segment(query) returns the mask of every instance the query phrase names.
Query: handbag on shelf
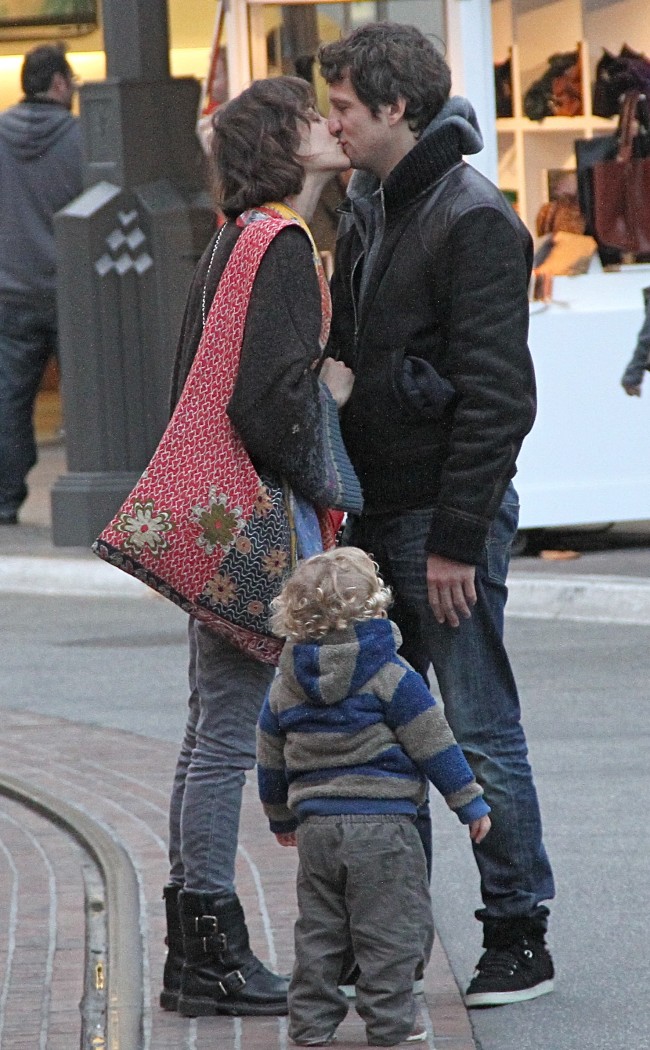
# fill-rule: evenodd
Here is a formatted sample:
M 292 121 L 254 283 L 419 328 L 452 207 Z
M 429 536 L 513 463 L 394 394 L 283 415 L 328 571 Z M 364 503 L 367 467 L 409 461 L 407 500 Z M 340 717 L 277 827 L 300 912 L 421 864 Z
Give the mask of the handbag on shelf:
M 585 234 L 585 220 L 583 216 L 576 196 L 572 194 L 564 194 L 557 198 L 541 205 L 536 217 L 536 232 L 538 237 L 563 231 L 575 234 Z
M 650 60 L 643 54 L 624 45 L 617 57 L 606 49 L 597 64 L 593 92 L 593 101 L 592 108 L 594 115 L 606 118 L 617 116 L 621 112 L 622 99 L 628 92 L 636 90 L 650 98 Z
M 596 163 L 613 159 L 618 155 L 623 127 L 624 113 L 638 121 L 637 132 L 632 141 L 632 156 L 637 157 L 650 157 L 650 113 L 647 102 L 636 92 L 627 94 L 621 110 L 618 126 L 614 134 L 598 136 L 588 139 L 579 139 L 574 142 L 577 173 L 578 199 L 581 211 L 585 219 L 585 232 L 596 237 L 593 179 L 594 167 Z M 621 251 L 599 243 L 599 252 L 603 265 L 621 262 Z
M 583 114 L 581 49 L 578 47 L 575 51 L 555 54 L 548 59 L 548 67 L 543 76 L 533 83 L 525 93 L 523 106 L 525 114 L 530 120 L 540 121 L 549 116 L 574 116 Z
M 598 242 L 608 248 L 635 255 L 645 255 L 650 253 L 650 154 L 650 136 L 646 130 L 642 135 L 642 144 L 635 149 L 635 142 L 638 137 L 634 134 L 637 110 L 642 100 L 639 91 L 631 91 L 626 97 L 621 114 L 618 148 L 614 158 L 601 160 L 593 165 L 594 230 Z
M 277 663 L 283 642 L 272 634 L 268 623 L 269 607 L 294 566 L 298 555 L 297 504 L 283 480 L 258 474 L 227 414 L 237 374 L 249 299 L 258 267 L 272 239 L 293 220 L 260 214 L 263 221 L 252 221 L 243 228 L 221 277 L 188 378 L 172 418 L 148 466 L 126 501 L 92 546 L 98 556 L 134 576 L 225 637 L 238 648 L 262 662 Z M 334 526 L 326 510 L 316 510 L 324 549 L 334 545 Z M 329 326 L 329 313 L 324 309 L 320 344 L 324 346 Z M 330 294 L 315 257 L 322 297 Z M 324 464 L 325 475 L 336 475 L 336 464 Z M 321 386 L 321 401 L 330 396 Z

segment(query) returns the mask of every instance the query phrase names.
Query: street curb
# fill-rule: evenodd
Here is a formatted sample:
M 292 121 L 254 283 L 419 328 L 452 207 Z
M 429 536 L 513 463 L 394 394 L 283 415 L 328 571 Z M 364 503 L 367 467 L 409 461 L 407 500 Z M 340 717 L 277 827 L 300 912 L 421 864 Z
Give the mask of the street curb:
M 140 581 L 98 558 L 90 560 L 78 558 L 58 558 L 39 556 L 6 555 L 0 558 L 0 592 L 20 594 L 59 595 L 73 597 L 152 597 L 154 592 Z
M 650 624 L 650 581 L 637 578 L 595 575 L 553 576 L 538 577 L 511 574 L 508 579 L 509 598 L 507 608 L 508 615 L 514 617 L 614 623 L 643 625 Z
M 650 581 L 636 577 L 593 575 L 521 575 L 515 572 L 508 577 L 509 597 L 507 611 L 509 617 L 551 619 L 645 625 L 650 623 Z M 50 596 L 118 598 L 156 598 L 155 592 L 135 578 L 100 560 L 8 555 L 0 558 L 0 593 Z
M 143 1043 L 143 1019 L 144 987 L 138 881 L 132 862 L 124 847 L 94 820 L 76 807 L 38 788 L 2 773 L 0 777 L 0 793 L 34 810 L 72 835 L 93 858 L 103 878 L 106 892 L 107 943 L 106 950 L 106 1037 L 95 1036 L 107 1050 L 141 1050 Z

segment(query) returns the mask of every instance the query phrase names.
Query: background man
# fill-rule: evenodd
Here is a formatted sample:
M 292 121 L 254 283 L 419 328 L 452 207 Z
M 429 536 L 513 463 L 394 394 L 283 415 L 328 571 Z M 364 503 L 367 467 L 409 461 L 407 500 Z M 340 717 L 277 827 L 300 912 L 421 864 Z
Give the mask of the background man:
M 330 130 L 337 135 L 354 168 L 337 243 L 333 293 L 332 356 L 339 356 L 356 374 L 354 389 L 342 417 L 343 436 L 364 492 L 364 514 L 351 521 L 346 541 L 373 554 L 397 599 L 391 614 L 405 639 L 401 653 L 424 677 L 433 662 L 449 722 L 492 806 L 493 830 L 476 849 L 484 907 L 475 914 L 484 924 L 484 951 L 465 998 L 469 1006 L 489 1006 L 529 999 L 553 990 L 553 965 L 545 943 L 548 909 L 541 903 L 554 895 L 553 877 L 542 841 L 539 807 L 527 755 L 517 692 L 502 638 L 510 544 L 517 527 L 518 503 L 511 481 L 519 448 L 535 417 L 535 384 L 527 342 L 531 237 L 500 192 L 462 158 L 483 148 L 473 108 L 464 98 L 450 98 L 451 72 L 432 44 L 414 27 L 380 23 L 359 28 L 346 39 L 320 48 L 321 69 L 330 90 Z M 428 813 L 421 823 L 423 839 L 431 852 Z
M 74 89 L 74 75 L 60 44 L 36 47 L 25 56 L 21 76 L 24 100 L 0 114 L 0 341 L 0 525 L 17 524 L 19 509 L 27 495 L 26 476 L 36 460 L 33 420 L 34 401 L 49 358 L 56 350 L 57 330 L 55 292 L 56 269 L 53 215 L 82 192 L 80 131 L 77 120 L 70 113 Z

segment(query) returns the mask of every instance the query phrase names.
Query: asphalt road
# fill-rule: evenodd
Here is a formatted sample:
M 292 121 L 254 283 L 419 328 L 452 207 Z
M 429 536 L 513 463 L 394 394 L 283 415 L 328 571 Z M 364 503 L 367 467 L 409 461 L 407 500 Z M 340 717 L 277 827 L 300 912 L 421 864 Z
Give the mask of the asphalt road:
M 534 1003 L 470 1013 L 480 1050 L 650 1050 L 650 951 L 648 947 L 647 889 L 650 834 L 644 806 L 649 786 L 650 651 L 647 627 L 512 619 L 508 626 L 509 646 L 521 693 L 532 759 L 542 804 L 548 849 L 555 868 L 558 890 L 549 939 L 557 965 L 557 992 Z M 41 598 L 0 595 L 0 707 L 34 711 L 176 742 L 182 733 L 186 695 L 186 617 L 164 600 Z M 440 803 L 434 805 L 436 848 L 432 895 L 437 927 L 460 985 L 465 986 L 480 951 L 480 928 L 472 913 L 480 905 L 476 872 L 464 832 Z

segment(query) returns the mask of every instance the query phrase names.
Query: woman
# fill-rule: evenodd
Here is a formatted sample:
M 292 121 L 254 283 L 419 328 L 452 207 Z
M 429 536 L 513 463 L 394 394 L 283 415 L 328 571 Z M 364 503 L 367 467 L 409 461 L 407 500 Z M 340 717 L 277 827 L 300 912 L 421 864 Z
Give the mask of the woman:
M 249 301 L 245 305 L 245 325 L 234 391 L 226 410 L 258 472 L 263 469 L 287 480 L 303 509 L 318 499 L 322 484 L 323 408 L 315 367 L 320 366 L 327 325 L 322 323 L 329 305 L 329 292 L 315 264 L 317 254 L 305 222 L 312 214 L 325 183 L 350 163 L 317 111 L 311 86 L 299 79 L 282 77 L 255 83 L 218 113 L 212 143 L 220 207 L 227 220 L 204 253 L 191 286 L 173 374 L 172 407 L 177 403 L 192 365 L 209 310 L 234 247 L 249 223 L 276 215 L 294 220 L 271 241 L 257 271 Z M 275 668 L 252 658 L 196 620 L 190 619 L 190 709 L 170 803 L 170 884 L 165 887 L 168 953 L 160 1005 L 188 1016 L 212 1014 L 285 1014 L 288 980 L 267 970 L 250 949 L 243 912 L 235 891 L 234 873 L 244 772 L 255 765 L 255 724 Z M 354 377 L 340 362 L 326 361 L 319 372 L 340 408 L 348 398 Z

